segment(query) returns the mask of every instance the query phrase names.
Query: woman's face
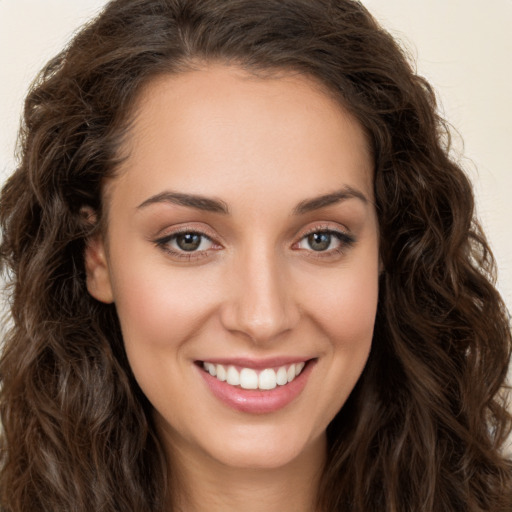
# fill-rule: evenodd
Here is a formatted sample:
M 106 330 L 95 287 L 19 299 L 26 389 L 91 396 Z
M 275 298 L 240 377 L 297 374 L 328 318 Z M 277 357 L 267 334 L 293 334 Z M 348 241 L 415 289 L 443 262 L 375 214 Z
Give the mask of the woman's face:
M 91 240 L 86 256 L 89 292 L 99 300 L 116 304 L 130 366 L 140 386 L 154 408 L 156 426 L 170 453 L 192 454 L 235 467 L 279 467 L 317 452 L 324 444 L 326 427 L 343 405 L 363 370 L 371 345 L 377 303 L 379 262 L 377 218 L 373 202 L 372 163 L 364 133 L 358 123 L 310 79 L 297 75 L 262 79 L 246 74 L 237 68 L 212 65 L 202 70 L 157 79 L 143 90 L 126 145 L 127 155 L 116 177 L 107 184 L 108 230 L 104 239 Z

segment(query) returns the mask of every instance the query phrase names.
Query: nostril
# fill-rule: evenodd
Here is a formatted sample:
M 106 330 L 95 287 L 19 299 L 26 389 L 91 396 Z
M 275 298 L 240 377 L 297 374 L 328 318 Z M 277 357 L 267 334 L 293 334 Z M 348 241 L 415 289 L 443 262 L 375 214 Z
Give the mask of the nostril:
M 291 311 L 286 311 L 281 307 L 273 309 L 266 307 L 260 308 L 239 304 L 237 305 L 229 306 L 224 310 L 221 321 L 225 329 L 233 333 L 237 332 L 243 334 L 255 344 L 270 342 L 274 341 L 286 333 L 294 329 L 298 323 L 299 315 Z

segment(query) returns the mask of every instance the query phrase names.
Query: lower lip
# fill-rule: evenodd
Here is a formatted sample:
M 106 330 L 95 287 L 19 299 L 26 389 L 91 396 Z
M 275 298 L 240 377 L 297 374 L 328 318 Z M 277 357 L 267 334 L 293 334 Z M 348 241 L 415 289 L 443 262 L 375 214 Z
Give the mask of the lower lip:
M 304 388 L 315 364 L 316 360 L 310 360 L 306 365 L 302 372 L 291 382 L 285 385 L 277 387 L 271 390 L 248 390 L 238 387 L 232 386 L 215 378 L 198 366 L 198 370 L 208 386 L 210 390 L 217 398 L 230 407 L 241 412 L 255 414 L 265 414 L 277 411 L 287 406 L 298 397 Z

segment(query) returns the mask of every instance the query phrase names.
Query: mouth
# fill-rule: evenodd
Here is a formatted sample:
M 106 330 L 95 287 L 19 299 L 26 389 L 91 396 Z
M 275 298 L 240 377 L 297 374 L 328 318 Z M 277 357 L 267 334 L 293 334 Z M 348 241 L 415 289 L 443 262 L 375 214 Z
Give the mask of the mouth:
M 274 389 L 278 386 L 284 386 L 294 381 L 301 373 L 309 361 L 302 361 L 295 363 L 261 369 L 260 370 L 248 367 L 243 367 L 232 365 L 227 365 L 205 361 L 200 363 L 204 371 L 207 372 L 221 382 L 226 382 L 228 385 L 248 390 L 270 390 Z
M 289 360 L 278 359 L 265 361 L 237 360 L 208 360 L 195 362 L 199 372 L 211 393 L 223 403 L 233 409 L 243 413 L 258 414 L 264 414 L 276 412 L 296 401 L 303 391 L 316 364 L 318 358 Z

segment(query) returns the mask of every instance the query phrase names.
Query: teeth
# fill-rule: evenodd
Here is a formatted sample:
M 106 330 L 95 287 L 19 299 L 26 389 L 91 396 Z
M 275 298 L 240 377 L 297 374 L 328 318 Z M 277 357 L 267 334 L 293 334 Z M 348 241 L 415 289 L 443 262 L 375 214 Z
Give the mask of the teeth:
M 217 365 L 216 368 L 216 376 L 218 380 L 222 381 L 226 381 L 227 375 L 227 373 L 223 365 Z
M 224 381 L 233 386 L 239 386 L 245 389 L 251 389 L 270 390 L 291 382 L 301 373 L 305 366 L 305 362 L 296 363 L 288 366 L 284 366 L 274 369 L 270 368 L 262 370 L 259 374 L 254 369 L 248 368 L 243 368 L 239 371 L 233 366 L 228 366 L 227 368 L 223 365 L 204 362 L 203 367 L 209 374 L 221 381 Z
M 210 363 L 205 363 L 205 368 L 212 376 L 216 376 L 216 366 Z
M 230 366 L 227 371 L 227 375 L 226 382 L 231 385 L 236 386 L 240 384 L 240 375 L 238 371 L 232 366 Z
M 276 381 L 277 385 L 284 385 L 288 383 L 287 372 L 286 367 L 280 367 L 277 373 L 276 377 Z
M 265 369 L 260 373 L 258 381 L 258 385 L 259 389 L 266 390 L 274 389 L 277 384 L 277 379 L 276 372 L 272 369 Z
M 257 372 L 253 370 L 248 368 L 243 368 L 240 372 L 240 386 L 244 389 L 258 389 L 258 377 Z

